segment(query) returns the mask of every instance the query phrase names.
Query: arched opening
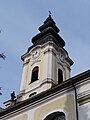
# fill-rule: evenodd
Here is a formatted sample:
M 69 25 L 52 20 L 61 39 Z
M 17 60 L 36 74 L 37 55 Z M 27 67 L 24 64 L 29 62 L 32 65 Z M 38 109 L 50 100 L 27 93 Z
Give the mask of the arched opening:
M 38 77 L 39 67 L 37 66 L 33 68 L 32 73 L 31 79 L 31 83 L 36 81 L 37 79 L 38 81 Z
M 43 120 L 66 120 L 65 115 L 63 112 L 55 112 L 50 114 Z
M 61 84 L 59 83 L 63 82 L 63 73 L 61 69 L 58 69 L 58 83 Z

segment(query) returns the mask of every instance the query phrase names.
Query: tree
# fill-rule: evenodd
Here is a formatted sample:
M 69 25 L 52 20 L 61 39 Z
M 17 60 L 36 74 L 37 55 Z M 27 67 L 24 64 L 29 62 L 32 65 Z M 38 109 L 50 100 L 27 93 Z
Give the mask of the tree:
M 0 53 L 0 58 L 1 58 L 5 60 L 6 56 L 5 57 L 4 53 Z M 0 93 L 0 95 L 2 95 L 1 91 Z M 1 86 L 0 89 L 1 90 Z
M 5 57 L 4 53 L 0 53 L 0 58 L 4 59 L 5 61 L 6 55 Z M 1 91 L 0 93 L 0 95 L 2 95 Z M 1 29 L 0 32 L 1 34 Z M 1 90 L 1 86 L 0 89 Z
M 0 93 L 0 95 L 2 95 L 1 91 Z M 0 89 L 1 90 L 1 86 Z
M 0 58 L 5 59 L 7 57 L 3 54 L 5 53 L 0 53 Z

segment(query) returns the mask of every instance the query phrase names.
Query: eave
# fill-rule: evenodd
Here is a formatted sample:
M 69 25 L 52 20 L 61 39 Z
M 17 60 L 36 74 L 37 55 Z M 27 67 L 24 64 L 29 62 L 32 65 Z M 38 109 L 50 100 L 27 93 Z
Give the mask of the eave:
M 4 111 L 0 112 L 0 118 L 2 118 L 2 117 L 7 115 L 11 113 L 11 112 L 15 112 L 15 111 L 20 109 L 28 105 L 30 106 L 31 105 L 36 103 L 37 101 L 37 103 L 41 101 L 40 100 L 44 99 L 49 98 L 49 97 L 54 95 L 57 94 L 58 91 L 59 93 L 65 90 L 67 90 L 71 88 L 72 86 L 72 84 L 77 85 L 83 82 L 85 82 L 85 79 L 90 78 L 90 70 L 89 70 L 87 71 L 86 71 L 78 75 L 76 75 L 76 76 L 69 79 L 60 84 L 57 85 L 48 90 L 36 95 L 36 96 L 33 97 L 26 100 L 22 101 L 19 103 L 11 107 L 4 109 Z

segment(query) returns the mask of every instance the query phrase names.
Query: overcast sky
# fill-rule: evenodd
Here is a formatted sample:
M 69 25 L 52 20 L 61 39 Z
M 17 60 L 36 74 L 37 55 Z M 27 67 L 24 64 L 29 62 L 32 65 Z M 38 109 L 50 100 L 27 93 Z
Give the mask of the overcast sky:
M 65 48 L 74 62 L 74 64 L 72 67 L 72 76 L 74 76 L 89 69 L 90 69 L 90 0 L 0 0 L 0 28 L 2 32 L 1 31 L 0 38 L 0 53 L 5 52 L 6 57 L 5 61 L 1 59 L 0 60 L 0 85 L 2 88 L 1 93 L 2 91 L 2 96 L 0 96 L 0 106 L 4 108 L 3 103 L 4 102 L 10 99 L 10 92 L 15 91 L 17 95 L 19 92 L 20 85 L 22 73 L 22 66 L 23 62 L 21 60 L 21 55 L 23 55 L 27 50 L 30 45 L 31 47 L 31 41 L 32 37 L 38 33 L 38 27 L 43 24 L 43 23 L 48 16 L 48 13 L 49 9 L 52 13 L 52 16 L 55 21 L 57 26 L 61 29 L 60 33 L 61 37 L 65 40 L 66 44 Z

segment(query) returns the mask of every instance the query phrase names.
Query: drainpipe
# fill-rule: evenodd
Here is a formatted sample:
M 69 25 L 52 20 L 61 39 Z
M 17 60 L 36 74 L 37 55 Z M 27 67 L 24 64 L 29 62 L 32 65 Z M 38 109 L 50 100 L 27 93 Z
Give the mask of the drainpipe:
M 71 83 L 73 87 L 75 92 L 75 96 L 76 108 L 76 114 L 77 120 L 79 120 L 78 110 L 78 106 L 77 97 L 77 91 L 75 86 L 72 82 L 71 80 Z

